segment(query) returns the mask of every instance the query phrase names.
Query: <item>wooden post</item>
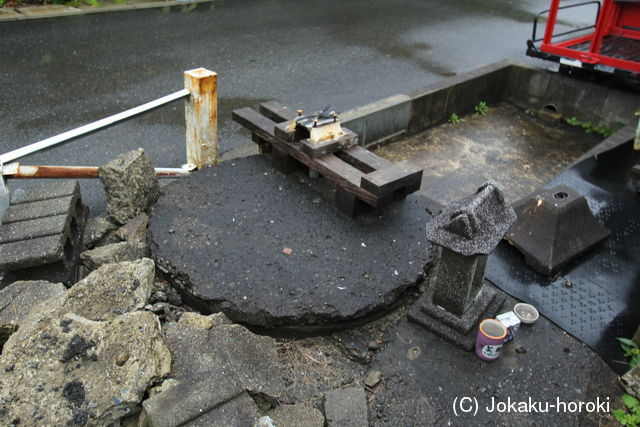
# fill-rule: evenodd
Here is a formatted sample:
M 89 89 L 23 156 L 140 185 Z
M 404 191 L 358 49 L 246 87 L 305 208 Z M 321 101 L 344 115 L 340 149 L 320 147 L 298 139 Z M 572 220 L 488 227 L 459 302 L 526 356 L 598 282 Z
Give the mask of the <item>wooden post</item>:
M 186 140 L 187 162 L 199 169 L 206 166 L 212 166 L 216 164 L 218 148 L 217 121 L 217 74 L 204 68 L 200 68 L 184 72 L 185 87 L 191 93 L 185 105 Z

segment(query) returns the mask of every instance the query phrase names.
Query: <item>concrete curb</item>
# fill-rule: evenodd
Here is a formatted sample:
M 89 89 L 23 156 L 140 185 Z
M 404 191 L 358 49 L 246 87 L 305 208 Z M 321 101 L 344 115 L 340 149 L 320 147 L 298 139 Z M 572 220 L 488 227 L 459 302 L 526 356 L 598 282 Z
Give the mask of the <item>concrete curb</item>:
M 190 0 L 186 1 L 174 0 L 157 1 L 141 0 L 128 0 L 127 4 L 107 3 L 103 3 L 98 6 L 93 6 L 85 5 L 74 7 L 59 5 L 38 6 L 15 8 L 0 8 L 0 22 L 62 17 L 66 16 L 91 14 L 108 12 L 112 12 L 181 6 L 184 7 L 194 7 L 201 3 L 212 3 L 216 0 Z
M 341 113 L 342 124 L 360 136 L 359 144 L 366 147 L 379 146 L 418 133 L 447 121 L 454 112 L 460 116 L 472 113 L 475 105 L 480 101 L 494 104 L 504 100 L 535 111 L 542 110 L 545 105 L 552 104 L 566 117 L 579 116 L 584 120 L 610 125 L 616 123 L 625 123 L 632 118 L 637 104 L 634 95 L 600 85 L 578 81 L 550 71 L 533 67 L 510 60 L 504 60 L 442 80 L 428 86 L 403 94 L 399 94 Z M 578 106 L 586 104 L 598 107 L 587 110 Z
M 491 102 L 497 101 L 504 92 L 507 80 L 505 74 L 516 64 L 508 59 L 458 75 L 444 79 L 428 86 L 411 91 L 405 94 L 398 94 L 342 113 L 341 118 L 344 125 L 360 135 L 359 144 L 366 147 L 382 145 L 419 132 L 446 121 L 453 112 L 463 114 L 471 111 L 478 98 Z

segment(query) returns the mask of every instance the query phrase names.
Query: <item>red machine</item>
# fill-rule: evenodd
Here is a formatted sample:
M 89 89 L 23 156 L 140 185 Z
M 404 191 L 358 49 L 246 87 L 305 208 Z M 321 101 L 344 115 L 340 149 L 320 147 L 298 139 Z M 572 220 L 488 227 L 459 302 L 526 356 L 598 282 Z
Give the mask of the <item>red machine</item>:
M 627 74 L 638 81 L 640 73 L 640 0 L 614 0 L 590 1 L 560 7 L 560 0 L 552 0 L 550 8 L 539 13 L 534 20 L 532 40 L 528 40 L 527 55 L 557 62 L 564 65 L 598 71 Z M 596 13 L 594 25 L 570 30 L 555 34 L 555 30 L 558 11 L 576 7 L 594 7 Z M 548 15 L 543 38 L 536 38 L 538 20 L 542 15 Z

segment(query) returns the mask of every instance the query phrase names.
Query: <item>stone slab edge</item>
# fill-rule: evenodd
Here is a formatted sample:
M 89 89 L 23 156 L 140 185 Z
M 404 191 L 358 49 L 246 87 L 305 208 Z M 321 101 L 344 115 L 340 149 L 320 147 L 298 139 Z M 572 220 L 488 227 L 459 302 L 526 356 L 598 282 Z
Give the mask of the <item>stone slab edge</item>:
M 430 316 L 420 310 L 411 310 L 407 315 L 408 319 L 460 348 L 467 351 L 471 351 L 474 349 L 477 329 L 473 327 L 468 333 L 462 333 L 445 324 L 441 321 Z M 496 314 L 500 309 L 506 300 L 506 295 L 498 292 L 481 315 L 479 319 L 494 318 Z M 488 285 L 485 282 L 485 287 Z
M 12 21 L 60 17 L 76 15 L 80 15 L 109 12 L 113 12 L 131 10 L 136 10 L 177 6 L 181 6 L 194 4 L 214 2 L 216 0 L 192 0 L 186 1 L 171 0 L 167 1 L 162 1 L 142 3 L 124 4 L 117 4 L 100 7 L 83 6 L 75 8 L 73 7 L 68 7 L 54 12 L 30 15 L 21 13 L 13 9 L 9 8 L 0 9 L 0 22 L 7 21 Z
M 452 88 L 463 83 L 475 80 L 484 81 L 482 77 L 489 76 L 497 71 L 515 66 L 520 67 L 526 66 L 511 60 L 504 60 L 448 78 L 443 79 L 430 85 L 402 94 L 397 94 L 341 113 L 342 124 L 360 135 L 360 144 L 365 146 L 380 145 L 397 139 L 407 134 L 411 118 L 415 114 L 414 110 L 416 101 L 429 97 L 433 94 L 444 89 Z M 376 125 L 375 133 L 377 138 L 373 140 L 367 136 L 368 119 L 377 119 L 371 121 Z M 380 120 L 387 125 L 386 129 L 380 127 Z
M 413 90 L 403 94 L 397 94 L 341 113 L 342 125 L 359 134 L 360 138 L 359 144 L 365 146 L 379 146 L 422 131 L 428 128 L 444 122 L 448 119 L 449 114 L 445 114 L 440 120 L 437 119 L 424 129 L 412 127 L 411 118 L 420 114 L 428 115 L 430 111 L 421 111 L 423 102 L 433 96 L 433 104 L 443 100 L 438 98 L 446 98 L 447 104 L 456 104 L 457 92 L 466 92 L 472 87 L 479 88 L 500 73 L 505 73 L 510 77 L 517 72 L 524 70 L 546 73 L 550 71 L 509 59 L 506 59 L 454 76 L 443 79 L 424 87 Z M 583 156 L 579 160 L 614 147 L 628 140 L 631 133 L 630 124 L 602 141 Z M 497 94 L 498 99 L 506 99 L 510 89 L 508 86 L 501 89 L 504 93 Z M 459 113 L 464 112 L 456 105 L 452 105 L 453 110 Z M 373 132 L 369 132 L 369 126 L 369 119 L 375 128 Z M 374 133 L 374 138 L 367 134 Z

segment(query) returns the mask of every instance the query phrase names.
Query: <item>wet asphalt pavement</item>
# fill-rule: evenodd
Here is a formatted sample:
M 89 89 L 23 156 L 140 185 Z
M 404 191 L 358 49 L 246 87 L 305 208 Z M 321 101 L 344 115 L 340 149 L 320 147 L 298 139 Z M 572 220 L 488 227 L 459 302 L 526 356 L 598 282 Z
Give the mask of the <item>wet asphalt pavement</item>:
M 182 89 L 182 71 L 202 66 L 219 73 L 219 132 L 223 153 L 251 143 L 250 135 L 230 120 L 233 109 L 275 99 L 291 107 L 321 108 L 330 103 L 339 112 L 507 58 L 542 66 L 549 65 L 524 55 L 534 13 L 549 6 L 547 0 L 478 0 L 348 1 L 219 0 L 201 5 L 0 23 L 0 152 L 5 152 Z M 616 377 L 596 355 L 543 318 L 534 329 L 523 330 L 519 341 L 506 350 L 501 361 L 488 366 L 403 320 L 391 327 L 382 339 L 385 347 L 369 367 L 380 370 L 384 379 L 370 402 L 370 422 L 375 425 L 482 424 L 515 425 L 545 424 L 554 419 L 572 425 L 600 424 L 600 414 L 505 415 L 500 417 L 484 412 L 477 418 L 455 418 L 451 398 L 477 395 L 483 405 L 492 397 L 551 401 L 555 399 L 591 401 L 599 397 L 617 399 Z M 157 166 L 178 166 L 185 162 L 183 106 L 179 103 L 50 151 L 25 158 L 22 162 L 37 164 L 96 165 L 105 163 L 120 153 L 142 146 Z M 105 208 L 101 187 L 96 181 L 83 181 L 83 196 L 95 215 Z
M 218 0 L 211 3 L 159 9 L 93 14 L 60 18 L 0 23 L 0 153 L 43 139 L 182 89 L 182 71 L 202 66 L 219 73 L 219 133 L 223 152 L 251 143 L 249 135 L 230 120 L 231 110 L 275 98 L 288 106 L 315 109 L 330 104 L 339 112 L 506 58 L 545 66 L 544 62 L 527 58 L 524 53 L 534 13 L 547 7 L 547 0 L 504 1 L 453 0 L 448 2 L 434 1 L 278 1 Z M 106 163 L 118 154 L 142 146 L 157 166 L 178 166 L 185 162 L 183 106 L 178 102 L 146 115 L 50 151 L 22 159 L 25 164 L 97 165 Z M 103 198 L 98 183 L 83 182 L 84 197 L 94 212 L 104 208 Z

